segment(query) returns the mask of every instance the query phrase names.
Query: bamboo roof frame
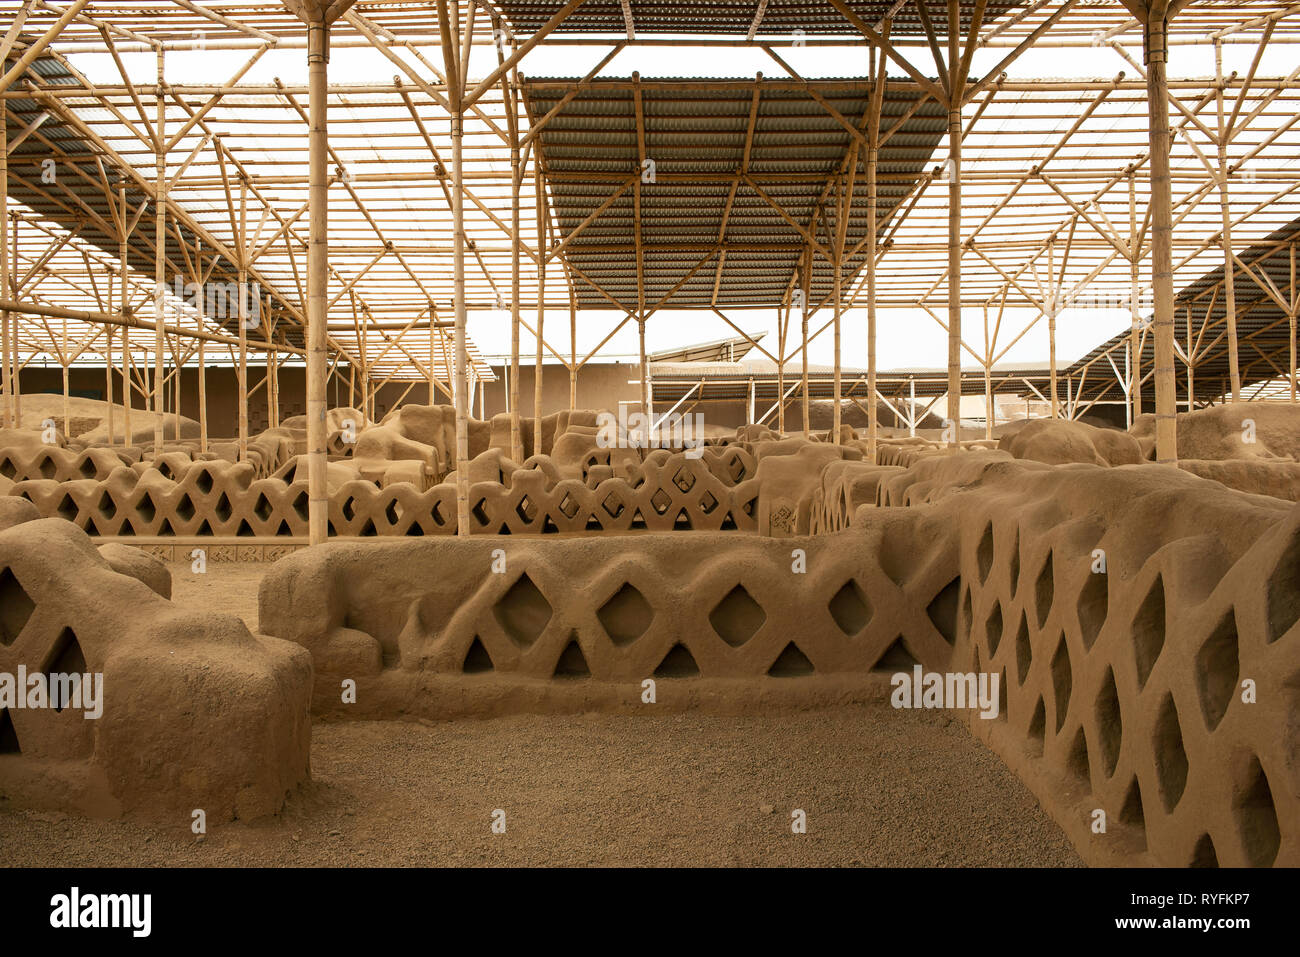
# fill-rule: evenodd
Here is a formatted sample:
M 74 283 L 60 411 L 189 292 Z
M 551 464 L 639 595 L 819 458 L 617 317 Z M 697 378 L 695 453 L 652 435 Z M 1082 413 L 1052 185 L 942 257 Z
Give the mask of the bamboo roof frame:
M 1080 299 L 1133 303 L 1132 263 L 1146 286 L 1149 226 L 1130 211 L 1146 208 L 1145 95 L 1142 31 L 1130 1 L 1043 0 L 1021 3 L 728 3 L 754 12 L 743 31 L 717 20 L 718 4 L 663 0 L 653 3 L 471 2 L 454 5 L 466 67 L 455 80 L 428 48 L 447 48 L 435 5 L 363 1 L 337 5 L 330 46 L 378 50 L 397 71 L 390 82 L 331 84 L 329 342 L 335 375 L 349 369 L 370 380 L 430 379 L 442 395 L 452 391 L 449 351 L 454 303 L 448 160 L 455 102 L 465 110 L 463 191 L 467 261 L 463 309 L 540 309 L 539 247 L 549 242 L 559 267 L 546 287 L 545 309 L 578 311 L 590 302 L 574 290 L 599 287 L 565 244 L 574 225 L 553 214 L 541 230 L 535 210 L 549 211 L 564 173 L 547 167 L 519 70 L 536 43 L 622 48 L 627 45 L 757 46 L 768 50 L 777 77 L 731 85 L 805 91 L 808 114 L 825 123 L 831 103 L 788 65 L 780 52 L 787 46 L 856 43 L 881 55 L 858 86 L 871 88 L 877 67 L 889 69 L 883 90 L 939 98 L 961 83 L 961 292 L 947 288 L 945 147 L 881 228 L 874 292 L 869 298 L 864 268 L 852 269 L 836 309 L 821 289 L 809 306 L 811 338 L 837 326 L 843 308 L 920 308 L 946 327 L 942 307 L 996 312 L 983 342 L 955 335 L 953 347 L 987 372 L 1025 330 L 1002 329 L 1001 314 L 1008 307 L 1030 308 L 1049 324 Z M 115 208 L 114 174 L 149 197 L 157 143 L 148 109 L 162 95 L 168 153 L 168 272 L 252 271 L 270 298 L 279 352 L 301 350 L 306 312 L 306 86 L 278 83 L 181 81 L 91 83 L 69 59 L 88 52 L 246 51 L 250 64 L 270 50 L 306 49 L 301 19 L 273 0 L 96 2 L 27 0 L 1 25 L 8 63 L 0 82 L 13 158 L 54 143 L 45 126 L 71 126 L 107 169 L 81 168 L 74 192 L 102 188 L 105 206 L 53 197 L 76 212 L 59 224 L 20 207 L 11 220 L 14 267 L 7 298 L 65 316 L 25 314 L 16 322 L 17 363 L 91 361 L 101 337 L 92 316 L 124 311 L 106 292 L 122 270 L 110 252 L 81 234 L 143 212 L 138 202 Z M 1170 79 L 1175 283 L 1182 286 L 1222 264 L 1224 245 L 1243 258 L 1297 214 L 1300 73 L 1262 77 L 1253 66 L 1246 75 Z M 1300 3 L 1176 2 L 1168 46 L 1210 43 L 1264 49 L 1300 41 Z M 844 130 L 845 162 L 819 173 L 833 212 L 815 226 L 790 217 L 789 245 L 813 251 L 814 277 L 835 248 L 862 257 L 861 238 L 837 247 L 835 204 L 852 211 L 865 184 L 863 131 Z M 1092 81 L 1022 80 L 1005 74 L 1021 51 L 1041 47 L 1097 48 L 1119 68 Z M 198 333 L 236 337 L 172 303 L 164 336 L 174 357 Z M 591 76 L 546 82 L 581 97 L 598 88 L 614 94 L 651 80 Z M 143 270 L 127 268 L 129 316 L 145 327 L 155 318 Z M 789 331 L 797 269 L 788 278 L 777 355 L 793 362 L 806 340 Z M 959 74 L 976 49 L 1006 51 L 999 68 L 969 79 Z M 722 237 L 714 261 L 689 266 L 718 286 L 728 257 L 744 257 Z M 543 339 L 538 347 L 574 375 L 589 359 Z M 725 178 L 731 196 L 773 194 L 741 169 Z M 634 309 L 616 295 L 602 300 L 645 323 L 645 279 L 640 280 Z M 126 337 L 136 364 L 154 348 L 138 326 Z M 270 123 L 304 131 L 258 145 L 256 130 Z M 1042 144 L 1006 143 L 998 131 L 1014 122 Z M 397 204 L 378 199 L 396 178 L 410 195 Z M 655 81 L 657 90 L 689 96 L 689 82 Z M 670 15 L 678 33 L 713 33 L 686 38 L 658 33 Z M 610 255 L 645 253 L 639 228 L 630 250 L 608 249 Z M 798 16 L 809 17 L 807 35 L 787 36 Z M 1294 303 L 1296 292 L 1276 288 L 1266 298 Z M 970 36 L 946 30 L 950 8 Z M 67 75 L 52 83 L 40 65 L 58 65 Z M 1227 220 L 1218 200 L 1225 189 L 1233 195 Z M 1216 134 L 1216 115 L 1229 116 L 1227 136 Z M 1274 349 L 1264 365 L 1287 375 Z M 492 369 L 478 359 L 474 375 L 490 381 Z M 517 226 L 512 226 L 511 191 L 519 193 Z M 512 188 L 509 158 L 513 147 L 519 159 Z M 892 32 L 880 33 L 885 13 L 893 13 Z M 514 295 L 511 261 L 522 259 Z M 412 209 L 435 213 L 413 222 Z

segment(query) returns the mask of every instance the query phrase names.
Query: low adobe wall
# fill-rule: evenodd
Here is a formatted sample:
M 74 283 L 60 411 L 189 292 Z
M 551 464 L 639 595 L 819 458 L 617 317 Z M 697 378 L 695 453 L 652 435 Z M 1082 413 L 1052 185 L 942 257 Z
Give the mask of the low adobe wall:
M 20 674 L 102 674 L 99 718 L 87 719 L 84 709 L 46 707 L 25 688 L 24 706 L 0 707 L 0 799 L 22 806 L 74 810 L 93 816 L 142 818 L 189 828 L 193 811 L 203 810 L 208 823 L 278 813 L 288 793 L 309 778 L 311 662 L 304 650 L 282 641 L 254 635 L 233 615 L 191 613 L 155 591 L 170 591 L 170 579 L 146 557 L 110 545 L 100 553 L 84 533 L 66 521 L 18 515 L 21 523 L 0 532 L 0 674 L 15 679 Z M 0 526 L 8 525 L 23 505 L 35 517 L 32 506 L 15 500 L 5 505 Z
M 971 715 L 971 728 L 1020 775 L 1091 863 L 1296 865 L 1300 858 L 1300 509 L 1274 499 L 1237 493 L 1178 470 L 1155 466 L 1050 466 L 977 452 L 924 458 L 907 471 L 884 466 L 870 479 L 880 499 L 902 507 L 860 507 L 852 527 L 825 535 L 778 540 L 705 534 L 546 540 L 441 540 L 327 545 L 284 558 L 262 580 L 261 627 L 310 649 L 319 675 L 314 706 L 326 712 L 396 716 L 636 706 L 643 679 L 663 679 L 658 696 L 691 706 L 746 699 L 752 703 L 840 700 L 899 671 L 987 673 L 999 676 L 999 714 L 993 721 Z M 357 704 L 343 705 L 338 688 L 346 677 L 356 682 Z M 858 468 L 842 476 L 864 495 Z M 792 571 L 796 549 L 804 554 L 806 572 Z

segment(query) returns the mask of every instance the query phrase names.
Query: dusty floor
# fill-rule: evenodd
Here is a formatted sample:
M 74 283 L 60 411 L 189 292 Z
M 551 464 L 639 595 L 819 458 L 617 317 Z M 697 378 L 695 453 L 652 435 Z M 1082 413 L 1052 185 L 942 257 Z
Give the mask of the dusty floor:
M 295 795 L 277 820 L 214 826 L 202 841 L 190 834 L 188 820 L 160 828 L 0 808 L 0 862 L 6 865 L 224 866 L 229 865 L 810 865 L 1081 866 L 1066 838 L 1013 775 L 960 725 L 935 712 L 895 711 L 883 703 L 849 709 L 756 716 L 523 716 L 451 723 L 316 722 L 312 737 L 312 785 Z M 212 565 L 205 576 L 190 575 L 188 566 L 172 566 L 177 599 L 236 612 L 255 625 L 257 583 L 264 565 Z M 806 812 L 807 833 L 791 833 L 793 810 Z M 504 810 L 506 833 L 492 834 L 492 816 Z

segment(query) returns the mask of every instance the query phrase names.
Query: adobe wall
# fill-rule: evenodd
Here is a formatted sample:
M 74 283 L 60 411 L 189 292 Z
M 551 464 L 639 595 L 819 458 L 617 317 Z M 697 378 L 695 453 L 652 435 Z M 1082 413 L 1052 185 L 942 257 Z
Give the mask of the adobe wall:
M 189 828 L 194 810 L 203 810 L 208 823 L 277 814 L 289 793 L 309 778 L 311 659 L 302 649 L 281 640 L 254 635 L 234 615 L 195 613 L 165 599 L 171 584 L 165 568 L 137 551 L 109 545 L 100 552 L 82 531 L 60 519 L 39 519 L 17 499 L 5 501 L 0 525 L 16 524 L 0 532 L 0 674 L 15 679 L 20 674 L 102 674 L 99 717 L 87 719 L 85 709 L 41 707 L 26 687 L 22 706 L 15 700 L 0 708 L 0 798 L 17 806 L 74 810 L 92 816 L 141 818 Z
M 910 468 L 843 463 L 860 498 L 868 475 L 883 506 L 861 505 L 850 527 L 816 536 L 779 539 L 709 535 L 338 543 L 297 553 L 270 569 L 259 594 L 262 628 L 310 649 L 318 674 L 314 707 L 329 713 L 431 716 L 602 708 L 637 710 L 643 680 L 657 679 L 660 699 L 684 707 L 846 700 L 898 672 L 996 673 L 1001 693 L 997 718 L 968 717 L 972 729 L 1019 774 L 1092 864 L 1300 864 L 1300 509 L 1276 499 L 1243 495 L 1175 469 L 1152 466 L 1053 466 L 1013 460 L 1006 453 L 973 451 L 961 455 L 922 457 Z M 344 676 L 357 681 L 358 703 L 345 706 L 337 691 Z M 806 572 L 793 570 L 796 548 L 804 551 Z M 1092 832 L 1098 809 L 1105 813 L 1105 833 Z

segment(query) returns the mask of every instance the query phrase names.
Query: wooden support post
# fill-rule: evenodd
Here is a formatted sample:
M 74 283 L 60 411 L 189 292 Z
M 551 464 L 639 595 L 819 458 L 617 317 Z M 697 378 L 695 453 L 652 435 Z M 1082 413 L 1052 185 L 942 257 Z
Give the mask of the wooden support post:
M 545 285 L 546 273 L 545 256 L 540 252 L 546 248 L 547 220 L 547 208 L 545 199 L 544 182 L 540 165 L 536 169 L 535 187 L 536 195 L 536 214 L 538 233 L 538 287 L 536 325 L 536 343 L 534 381 L 534 439 L 533 448 L 534 454 L 541 454 L 543 450 L 542 418 L 543 414 L 543 363 L 545 304 Z
M 8 167 L 7 100 L 0 98 L 0 294 L 7 299 L 11 293 L 9 281 L 8 202 Z M 14 348 L 17 339 L 16 326 L 19 319 L 6 311 L 0 314 L 0 386 L 3 390 L 4 400 L 3 422 L 6 428 L 14 428 L 18 426 L 12 385 L 15 377 Z
M 326 481 L 327 467 L 326 423 L 327 359 L 326 344 L 328 261 L 328 178 L 327 97 L 328 27 L 321 15 L 308 21 L 309 117 L 309 226 L 306 387 L 309 497 L 309 538 L 311 545 L 323 543 L 328 535 L 329 500 Z
M 523 174 L 519 141 L 518 121 L 512 84 L 505 82 L 505 90 L 510 141 L 511 178 L 511 341 L 509 403 L 511 438 L 511 458 L 518 464 L 525 460 L 519 409 L 520 346 L 521 330 L 521 190 Z M 544 268 L 545 244 L 540 244 L 538 248 L 539 269 Z
M 1141 252 L 1138 232 L 1135 171 L 1130 170 L 1128 179 L 1130 226 L 1130 329 L 1128 382 L 1130 415 L 1127 423 L 1130 427 L 1142 413 L 1141 367 L 1142 353 L 1140 301 L 1140 264 Z
M 785 427 L 785 401 L 784 370 L 788 325 L 789 321 L 790 307 L 787 300 L 783 318 L 779 308 L 777 317 L 778 329 L 777 373 L 777 431 L 784 435 Z
M 165 429 L 163 413 L 164 399 L 164 356 L 165 346 L 164 323 L 166 272 L 166 203 L 167 191 L 165 133 L 164 52 L 160 46 L 156 56 L 157 70 L 155 109 L 155 169 L 156 177 L 155 200 L 155 274 L 154 305 L 155 338 L 154 347 L 154 380 L 152 385 L 154 425 L 154 461 L 160 461 L 165 446 Z
M 1174 358 L 1174 325 L 1172 239 L 1172 208 L 1168 90 L 1166 74 L 1167 52 L 1166 21 L 1167 1 L 1158 0 L 1150 6 L 1145 38 L 1147 73 L 1150 148 L 1152 264 L 1154 303 L 1156 454 L 1157 463 L 1175 465 L 1178 461 Z
M 249 320 L 248 306 L 247 235 L 247 182 L 240 182 L 239 234 L 236 239 L 239 258 L 238 271 L 238 300 L 237 313 L 239 348 L 237 372 L 238 414 L 238 454 L 240 463 L 247 460 L 249 435 L 248 412 L 247 331 Z
M 1228 178 L 1229 171 L 1228 156 L 1228 131 L 1225 120 L 1222 63 L 1222 41 L 1216 38 L 1215 45 L 1216 77 L 1218 81 L 1215 92 L 1217 111 L 1218 190 L 1221 219 L 1221 241 L 1224 257 L 1224 298 L 1228 360 L 1233 402 L 1241 401 L 1241 393 L 1235 288 L 1235 265 L 1232 247 L 1231 230 L 1231 214 Z
M 811 433 L 808 360 L 809 320 L 809 307 L 811 291 L 811 281 L 812 249 L 806 246 L 803 258 L 803 265 L 801 271 L 801 370 L 802 414 L 803 430 L 806 437 Z
M 134 445 L 134 435 L 132 427 L 132 385 L 130 377 L 130 369 L 131 363 L 129 329 L 124 326 L 122 333 L 122 369 L 121 373 L 123 400 L 124 428 L 124 446 Z M 129 310 L 127 273 L 128 265 L 128 249 L 127 238 L 124 234 L 119 240 L 119 280 L 120 286 L 119 311 L 123 319 L 127 319 Z M 120 201 L 125 199 L 125 187 L 119 191 Z
M 878 70 L 873 70 L 874 81 L 867 133 L 868 147 L 866 161 L 867 193 L 866 291 L 867 297 L 867 324 L 868 460 L 874 463 L 878 443 L 877 351 L 877 318 L 878 196 L 877 173 L 880 138 L 880 123 L 886 77 L 885 56 L 880 53 Z M 882 29 L 882 36 L 888 37 L 892 21 L 886 20 Z
M 960 90 L 952 89 L 948 116 L 949 159 L 948 164 L 949 189 L 948 194 L 948 251 L 949 255 L 948 284 L 948 382 L 947 417 L 952 430 L 948 450 L 956 452 L 960 447 L 961 395 L 961 243 L 962 204 L 961 173 L 962 135 Z
M 639 315 L 637 320 L 639 341 L 640 408 L 645 418 L 647 432 L 646 439 L 649 440 L 649 431 L 651 426 L 652 406 L 650 395 L 648 361 L 645 340 L 645 318 Z

